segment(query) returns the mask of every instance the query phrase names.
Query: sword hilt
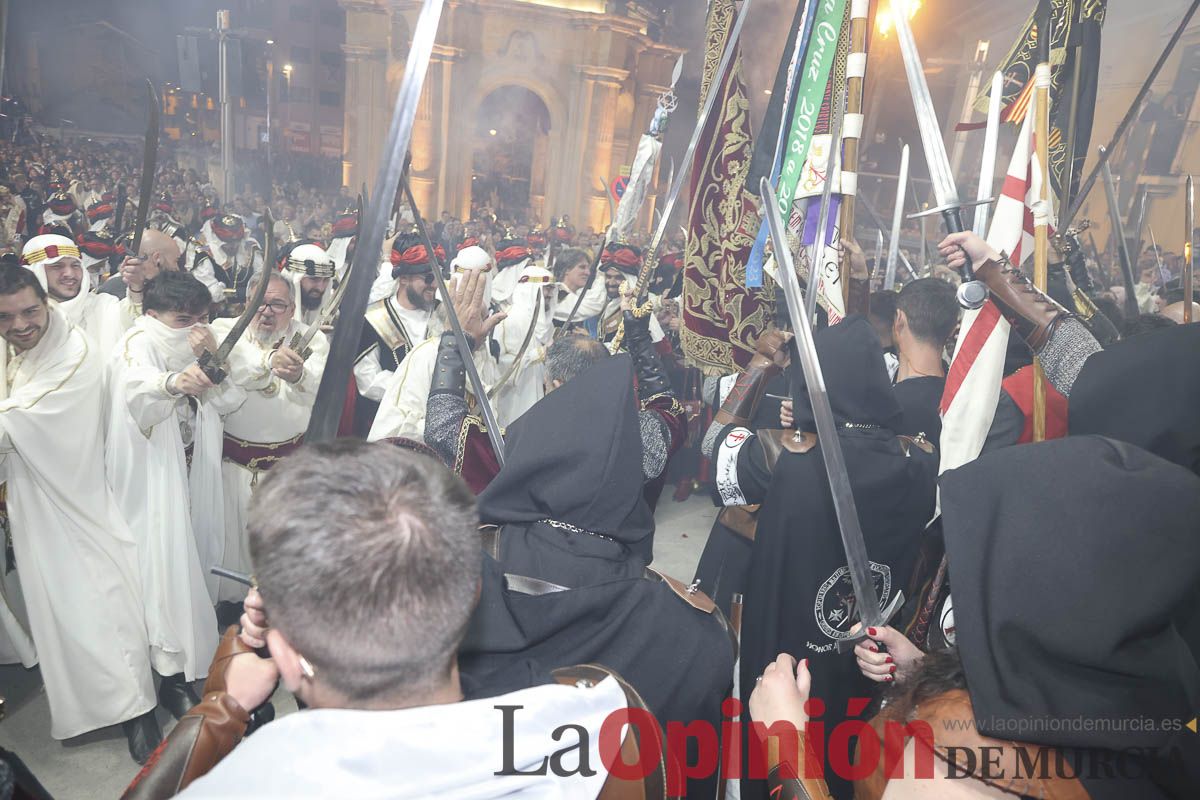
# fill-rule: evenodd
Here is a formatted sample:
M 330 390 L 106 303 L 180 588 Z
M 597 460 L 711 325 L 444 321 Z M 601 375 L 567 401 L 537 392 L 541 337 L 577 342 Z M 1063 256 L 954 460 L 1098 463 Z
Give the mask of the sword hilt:
M 197 364 L 209 380 L 215 385 L 222 383 L 227 376 L 226 372 L 221 366 L 212 364 L 213 356 L 212 351 L 206 351 L 197 359 Z
M 873 624 L 869 627 L 885 626 L 899 613 L 904 603 L 904 592 L 898 590 L 886 607 L 882 609 L 879 622 Z M 864 622 L 857 632 L 848 638 L 839 640 L 836 644 L 836 650 L 839 655 L 852 651 L 859 642 L 870 638 L 867 634 L 868 627 Z M 885 651 L 884 645 L 877 645 L 881 652 Z
M 980 308 L 986 302 L 989 293 L 987 287 L 975 278 L 970 257 L 964 250 L 963 283 L 957 288 L 956 297 L 961 307 L 970 310 Z M 942 215 L 949 233 L 958 233 L 966 230 L 962 220 L 961 212 L 962 206 L 957 206 L 942 209 Z

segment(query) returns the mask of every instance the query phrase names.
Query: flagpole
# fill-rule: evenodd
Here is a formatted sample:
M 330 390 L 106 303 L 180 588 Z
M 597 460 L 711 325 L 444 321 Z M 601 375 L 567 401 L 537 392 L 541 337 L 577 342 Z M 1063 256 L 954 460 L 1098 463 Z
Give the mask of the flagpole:
M 1049 63 L 1043 62 L 1037 66 L 1035 81 L 1036 102 L 1035 133 L 1037 158 L 1041 182 L 1038 200 L 1039 209 L 1034 215 L 1035 224 L 1034 285 L 1041 291 L 1046 292 L 1048 280 L 1049 246 L 1049 212 L 1050 192 L 1049 153 L 1048 141 L 1049 137 L 1050 69 Z M 1033 412 L 1032 435 L 1034 443 L 1045 440 L 1046 408 L 1046 396 L 1045 379 L 1039 359 L 1035 356 L 1033 378 Z
M 851 0 L 850 50 L 847 61 L 847 101 L 842 131 L 844 146 L 839 190 L 843 197 L 839 223 L 843 242 L 854 238 L 855 216 L 855 201 L 857 186 L 857 172 L 859 161 L 859 146 L 864 122 L 863 103 L 865 76 L 867 61 L 867 35 L 870 0 Z M 840 285 L 842 290 L 843 306 L 848 312 L 849 286 L 849 261 L 843 249 L 840 264 Z
M 1062 184 L 1058 209 L 1069 209 L 1072 196 L 1072 185 L 1075 177 L 1076 135 L 1078 121 L 1080 85 L 1082 77 L 1082 47 L 1079 42 L 1080 34 L 1078 27 L 1081 22 L 1082 3 L 1076 3 L 1072 12 L 1067 36 L 1064 46 L 1073 65 L 1071 91 L 1068 109 L 1067 128 L 1064 132 L 1065 159 L 1062 172 Z

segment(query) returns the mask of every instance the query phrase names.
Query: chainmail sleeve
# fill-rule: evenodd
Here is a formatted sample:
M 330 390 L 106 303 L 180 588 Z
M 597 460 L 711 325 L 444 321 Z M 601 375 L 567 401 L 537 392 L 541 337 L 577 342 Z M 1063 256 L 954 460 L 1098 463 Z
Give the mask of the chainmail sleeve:
M 433 449 L 448 467 L 453 469 L 456 463 L 461 430 L 468 412 L 466 399 L 450 394 L 435 394 L 428 398 L 426 409 L 426 420 L 424 438 L 426 444 Z
M 1080 320 L 1068 317 L 1059 324 L 1039 355 L 1040 362 L 1047 379 L 1059 393 L 1068 398 L 1072 387 L 1087 358 L 1102 349 L 1097 340 Z
M 639 423 L 643 449 L 643 472 L 646 481 L 654 480 L 662 474 L 666 467 L 670 450 L 670 434 L 664 421 L 657 412 L 642 409 L 639 413 Z

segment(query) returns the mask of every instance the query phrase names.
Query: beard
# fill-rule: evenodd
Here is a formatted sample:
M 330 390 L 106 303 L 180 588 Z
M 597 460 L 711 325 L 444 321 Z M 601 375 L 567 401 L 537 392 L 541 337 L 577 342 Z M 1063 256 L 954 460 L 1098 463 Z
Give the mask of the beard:
M 303 310 L 308 311 L 319 309 L 324 298 L 324 292 L 318 292 L 312 291 L 301 293 L 301 306 Z
M 406 290 L 407 299 L 415 310 L 428 310 L 430 306 L 430 302 L 426 297 L 424 292 L 418 292 L 409 286 Z

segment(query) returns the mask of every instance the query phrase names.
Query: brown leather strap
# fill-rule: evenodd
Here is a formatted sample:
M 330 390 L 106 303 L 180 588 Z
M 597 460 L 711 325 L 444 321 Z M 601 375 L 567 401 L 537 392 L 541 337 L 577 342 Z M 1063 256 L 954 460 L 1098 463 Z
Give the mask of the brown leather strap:
M 818 443 L 817 434 L 792 430 L 776 429 L 764 429 L 757 432 L 756 440 L 761 448 L 768 471 L 773 471 L 779 458 L 784 451 L 800 454 L 809 452 Z
M 910 454 L 913 447 L 918 449 L 927 454 L 932 454 L 935 449 L 934 445 L 925 438 L 924 434 L 920 434 L 916 436 L 898 435 L 896 438 L 906 456 Z
M 766 389 L 767 382 L 779 371 L 768 368 L 757 368 L 752 368 L 738 376 L 721 408 L 715 416 L 714 421 L 722 425 L 734 424 L 748 426 Z
M 736 534 L 752 542 L 755 538 L 759 505 L 748 505 L 746 506 L 729 506 L 722 509 L 718 516 L 718 522 Z
M 248 714 L 228 693 L 207 693 L 201 703 L 188 712 L 153 753 L 142 770 L 122 795 L 123 800 L 155 800 L 174 797 L 194 781 L 206 774 L 240 742 L 244 735 L 249 719 Z
M 225 673 L 229 660 L 238 655 L 256 652 L 244 643 L 238 635 L 238 625 L 229 625 L 224 633 L 214 654 L 209 670 L 208 677 L 204 686 L 204 695 L 227 692 Z
M 499 526 L 493 525 L 482 525 L 480 529 L 482 548 L 484 552 L 492 556 L 493 559 L 499 561 L 500 530 Z
M 667 785 L 665 760 L 668 756 L 664 751 L 664 757 L 642 781 L 627 781 L 609 774 L 596 800 L 656 800 L 667 797 L 666 790 Z M 652 713 L 638 692 L 617 673 L 605 667 L 593 663 L 555 669 L 551 674 L 557 683 L 585 688 L 593 686 L 608 677 L 615 679 L 625 694 L 626 707 Z M 619 755 L 625 764 L 632 765 L 639 763 L 641 731 L 637 725 L 629 725 Z

